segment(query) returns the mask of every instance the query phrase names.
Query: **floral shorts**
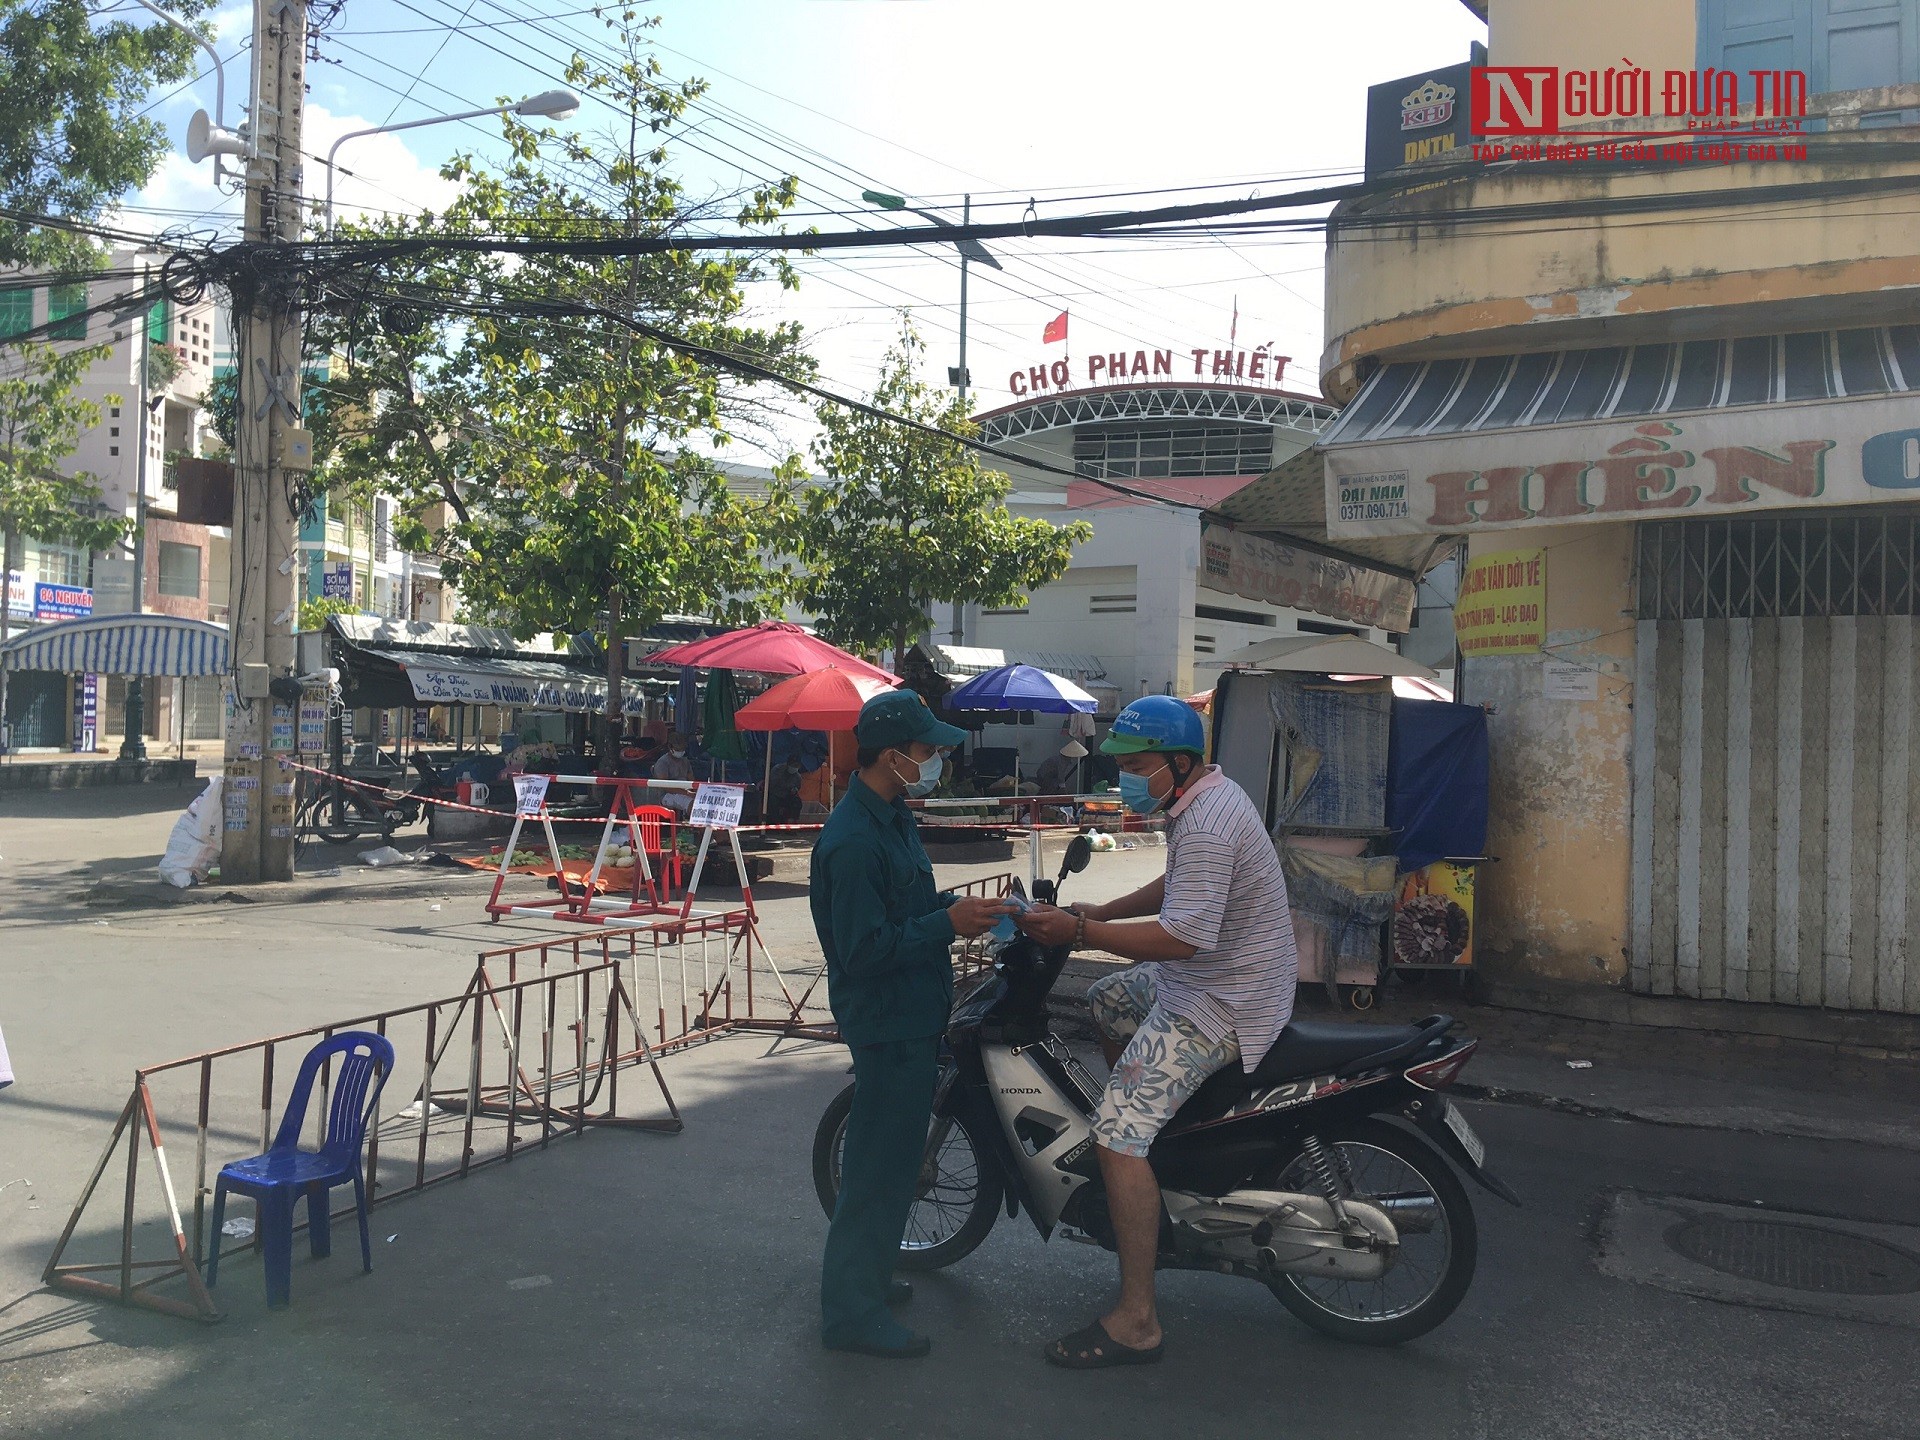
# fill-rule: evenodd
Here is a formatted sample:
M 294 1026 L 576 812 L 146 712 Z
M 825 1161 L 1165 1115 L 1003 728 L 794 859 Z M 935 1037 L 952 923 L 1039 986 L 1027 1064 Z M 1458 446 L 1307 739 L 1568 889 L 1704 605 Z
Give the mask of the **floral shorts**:
M 1188 1020 L 1156 1005 L 1157 964 L 1146 962 L 1092 985 L 1087 996 L 1094 1025 L 1112 1042 L 1127 1042 L 1095 1112 L 1093 1126 L 1097 1143 L 1118 1154 L 1145 1158 L 1155 1137 L 1207 1077 L 1241 1059 L 1237 1039 L 1214 1043 Z

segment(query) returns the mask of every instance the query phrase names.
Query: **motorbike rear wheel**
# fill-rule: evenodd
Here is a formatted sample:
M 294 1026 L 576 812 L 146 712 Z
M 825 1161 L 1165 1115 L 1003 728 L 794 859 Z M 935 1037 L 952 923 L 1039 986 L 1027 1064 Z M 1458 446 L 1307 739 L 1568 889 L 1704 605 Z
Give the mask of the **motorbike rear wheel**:
M 999 1174 L 984 1158 L 989 1152 L 985 1143 L 973 1134 L 968 1120 L 936 1116 L 929 1137 L 944 1128 L 922 1173 L 896 1264 L 901 1270 L 933 1270 L 953 1264 L 974 1251 L 992 1229 L 1003 1197 Z M 813 1168 L 817 1197 L 830 1218 L 839 1197 L 842 1151 L 855 1088 L 851 1083 L 829 1104 L 817 1127 L 813 1152 Z
M 1323 1146 L 1342 1177 L 1343 1198 L 1366 1200 L 1394 1196 L 1403 1205 L 1431 1198 L 1434 1208 L 1431 1229 L 1403 1232 L 1394 1265 L 1376 1281 L 1355 1281 L 1282 1273 L 1267 1281 L 1277 1299 L 1300 1321 L 1334 1338 L 1362 1344 L 1395 1345 L 1429 1332 L 1448 1318 L 1468 1290 L 1477 1264 L 1477 1225 L 1467 1192 L 1443 1156 L 1418 1136 L 1382 1120 L 1368 1118 L 1334 1125 L 1318 1133 Z M 1304 1151 L 1282 1168 L 1273 1188 L 1315 1194 L 1321 1190 Z

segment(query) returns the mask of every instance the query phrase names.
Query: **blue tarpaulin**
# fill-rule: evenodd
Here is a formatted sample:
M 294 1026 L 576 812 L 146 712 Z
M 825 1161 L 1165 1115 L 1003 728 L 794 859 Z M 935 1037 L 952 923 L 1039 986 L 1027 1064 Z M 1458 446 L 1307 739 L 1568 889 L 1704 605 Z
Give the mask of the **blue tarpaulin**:
M 1486 713 L 1478 706 L 1396 698 L 1392 705 L 1388 769 L 1387 823 L 1395 832 L 1399 869 L 1406 874 L 1439 859 L 1476 857 L 1485 853 L 1488 812 L 1489 764 Z

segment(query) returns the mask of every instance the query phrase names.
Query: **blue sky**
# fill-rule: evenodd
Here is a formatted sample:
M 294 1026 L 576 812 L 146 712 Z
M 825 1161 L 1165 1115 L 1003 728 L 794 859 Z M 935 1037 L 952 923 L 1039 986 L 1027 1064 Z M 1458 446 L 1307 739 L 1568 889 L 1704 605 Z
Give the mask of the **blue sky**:
M 671 76 L 709 79 L 696 130 L 674 146 L 675 166 L 696 192 L 721 192 L 789 170 L 802 177 L 802 210 L 861 211 L 861 188 L 892 190 L 938 209 L 973 191 L 980 218 L 1017 219 L 1032 196 L 1042 216 L 1160 202 L 1160 197 L 1090 199 L 1099 192 L 1200 186 L 1179 199 L 1265 194 L 1351 177 L 1361 162 L 1366 86 L 1465 56 L 1486 31 L 1457 0 L 1373 0 L 1351 5 L 965 0 L 666 0 L 641 12 L 659 16 L 660 61 Z M 972 272 L 968 354 L 980 409 L 1006 403 L 1008 372 L 1061 354 L 1041 344 L 1041 326 L 1061 309 L 1070 311 L 1072 352 L 1224 344 L 1236 299 L 1239 341 L 1295 357 L 1289 387 L 1313 391 L 1321 340 L 1321 237 L 1310 231 L 1218 241 L 1203 237 L 1121 242 L 1015 240 L 995 244 L 1005 273 Z M 320 154 L 343 131 L 493 103 L 554 87 L 568 53 L 605 33 L 577 0 L 348 0 L 322 42 L 322 63 L 311 67 L 307 149 Z M 958 272 L 949 250 L 846 253 L 806 260 L 798 295 L 766 295 L 770 313 L 801 320 L 813 333 L 828 385 L 864 391 L 906 307 L 927 340 L 938 371 L 956 359 Z M 446 200 L 436 168 L 456 149 L 490 150 L 497 131 L 480 121 L 352 141 L 341 151 L 343 206 L 398 209 Z M 147 227 L 232 228 L 238 205 L 211 192 L 209 169 L 174 155 L 125 218 Z M 211 80 L 153 102 L 178 138 L 195 107 L 212 104 Z M 232 53 L 247 32 L 250 6 L 221 11 L 222 53 Z M 229 108 L 245 93 L 245 55 L 228 67 Z M 570 123 L 599 131 L 614 117 L 592 104 Z M 823 229 L 882 221 L 820 218 Z

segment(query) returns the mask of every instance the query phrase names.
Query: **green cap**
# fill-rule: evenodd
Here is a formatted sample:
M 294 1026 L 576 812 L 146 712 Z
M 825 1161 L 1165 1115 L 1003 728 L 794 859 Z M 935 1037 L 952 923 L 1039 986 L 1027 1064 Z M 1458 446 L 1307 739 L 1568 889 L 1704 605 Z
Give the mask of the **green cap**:
M 966 739 L 966 731 L 939 721 L 916 692 L 900 689 L 874 696 L 863 705 L 854 729 L 856 741 L 861 747 L 875 749 L 894 748 L 918 741 L 942 747 L 958 745 Z

